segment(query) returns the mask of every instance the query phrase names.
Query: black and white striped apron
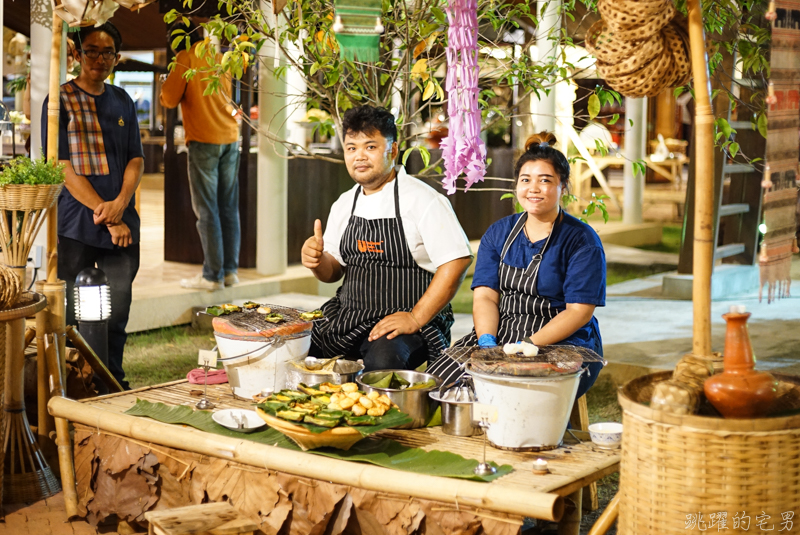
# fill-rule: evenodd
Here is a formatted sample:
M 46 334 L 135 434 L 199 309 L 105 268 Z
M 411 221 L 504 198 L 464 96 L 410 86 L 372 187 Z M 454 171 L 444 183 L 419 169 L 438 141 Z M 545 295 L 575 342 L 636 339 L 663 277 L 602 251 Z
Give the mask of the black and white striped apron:
M 551 306 L 548 299 L 538 294 L 537 286 L 538 274 L 542 258 L 557 227 L 555 223 L 540 252 L 533 255 L 527 267 L 523 269 L 508 265 L 503 261 L 511 245 L 523 230 L 528 214 L 523 211 L 505 242 L 501 254 L 498 270 L 501 299 L 499 307 L 499 324 L 496 338 L 498 345 L 520 341 L 539 331 L 553 318 L 558 314 L 559 310 Z M 442 357 L 428 367 L 428 372 L 441 377 L 447 384 L 457 379 L 463 372 L 463 363 L 447 357 Z M 455 343 L 454 347 L 478 346 L 478 338 L 474 328 L 471 333 Z M 556 219 L 557 224 L 561 214 Z
M 356 344 L 360 344 L 378 322 L 385 317 L 399 311 L 411 311 L 427 289 L 434 275 L 420 267 L 414 259 L 405 237 L 399 203 L 399 178 L 394 179 L 395 217 L 369 220 L 354 215 L 361 187 L 356 189 L 350 218 L 339 245 L 344 264 L 344 280 L 335 297 L 323 305 L 324 321 L 316 322 L 312 333 L 312 343 L 322 349 L 327 359 L 337 355 L 351 355 Z M 442 350 L 449 346 L 450 331 L 454 318 L 449 304 L 420 330 L 426 342 L 430 362 L 438 358 Z

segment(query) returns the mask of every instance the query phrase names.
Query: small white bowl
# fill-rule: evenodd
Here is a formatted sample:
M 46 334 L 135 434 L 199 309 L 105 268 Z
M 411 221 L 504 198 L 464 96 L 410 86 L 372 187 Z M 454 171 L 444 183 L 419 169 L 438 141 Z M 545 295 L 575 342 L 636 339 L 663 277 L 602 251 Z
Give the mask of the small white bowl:
M 623 427 L 622 424 L 614 422 L 605 422 L 603 423 L 596 423 L 589 426 L 589 431 L 592 442 L 598 447 L 606 449 L 615 449 L 620 447 L 621 443 Z
M 225 409 L 213 413 L 212 418 L 215 422 L 231 430 L 245 433 L 249 433 L 264 427 L 266 423 L 255 411 L 240 409 Z M 238 425 L 241 421 L 241 427 Z

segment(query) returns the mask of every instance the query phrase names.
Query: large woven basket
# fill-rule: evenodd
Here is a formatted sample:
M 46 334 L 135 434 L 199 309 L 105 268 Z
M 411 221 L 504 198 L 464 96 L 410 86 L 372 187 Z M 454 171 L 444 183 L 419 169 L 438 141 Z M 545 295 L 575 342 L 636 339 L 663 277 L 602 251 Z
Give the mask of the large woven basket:
M 651 409 L 646 405 L 654 385 L 671 377 L 672 372 L 662 372 L 637 378 L 625 385 L 618 395 L 623 411 L 624 430 L 622 443 L 618 532 L 622 535 L 669 534 L 717 530 L 718 526 L 709 527 L 723 512 L 727 514 L 725 533 L 743 533 L 762 532 L 757 527 L 757 516 L 770 515 L 763 527 L 778 533 L 782 526 L 782 514 L 792 512 L 797 515 L 800 504 L 800 416 L 737 420 L 698 416 L 678 416 Z M 780 380 L 779 397 L 783 409 L 797 407 L 800 390 L 800 378 L 774 374 Z
M 36 210 L 49 209 L 63 188 L 63 184 L 45 185 L 21 185 L 13 184 L 0 187 L 0 210 Z

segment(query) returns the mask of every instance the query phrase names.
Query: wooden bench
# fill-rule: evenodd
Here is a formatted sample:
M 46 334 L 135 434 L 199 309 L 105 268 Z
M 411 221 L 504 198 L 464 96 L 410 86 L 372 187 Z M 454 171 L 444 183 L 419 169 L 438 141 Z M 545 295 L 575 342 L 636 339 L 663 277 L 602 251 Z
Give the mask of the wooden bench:
M 226 502 L 195 505 L 174 509 L 149 512 L 145 513 L 145 518 L 150 524 L 148 535 L 253 535 L 258 526 L 253 520 L 241 514 L 233 506 Z

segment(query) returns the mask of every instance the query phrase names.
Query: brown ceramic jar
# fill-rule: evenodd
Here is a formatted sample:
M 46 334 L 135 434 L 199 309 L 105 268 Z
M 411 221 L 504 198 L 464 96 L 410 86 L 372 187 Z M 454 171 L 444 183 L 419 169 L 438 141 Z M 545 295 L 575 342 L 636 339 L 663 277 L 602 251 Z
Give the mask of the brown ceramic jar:
M 776 398 L 777 382 L 770 373 L 754 371 L 755 363 L 747 326 L 747 321 L 751 314 L 744 311 L 744 306 L 734 306 L 729 313 L 722 315 L 727 323 L 724 353 L 724 371 L 707 379 L 704 384 L 705 395 L 715 408 L 726 418 L 744 419 L 765 416 Z

